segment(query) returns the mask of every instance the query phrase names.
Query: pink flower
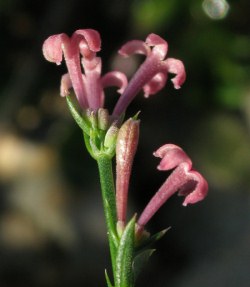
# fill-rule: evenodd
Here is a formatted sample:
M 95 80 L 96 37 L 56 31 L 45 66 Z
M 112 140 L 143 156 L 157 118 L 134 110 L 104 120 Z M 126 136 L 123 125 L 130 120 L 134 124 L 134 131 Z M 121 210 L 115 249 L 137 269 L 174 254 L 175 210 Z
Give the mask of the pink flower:
M 103 88 L 113 85 L 119 87 L 118 92 L 122 93 L 127 84 L 126 76 L 122 73 L 117 71 L 111 72 L 101 77 L 101 59 L 96 56 L 96 52 L 100 51 L 101 45 L 101 40 L 98 32 L 91 29 L 76 30 L 70 38 L 64 33 L 51 36 L 47 39 L 45 41 L 43 45 L 43 53 L 46 59 L 57 64 L 57 65 L 61 64 L 63 55 L 65 59 L 66 65 L 69 73 L 62 76 L 61 85 L 61 96 L 65 96 L 69 94 L 69 89 L 73 86 L 78 102 L 83 109 L 89 108 L 95 110 L 103 107 L 104 103 L 104 95 Z M 82 74 L 81 63 L 84 70 L 84 74 Z
M 133 54 L 142 54 L 146 55 L 146 59 L 137 71 L 130 81 L 124 92 L 121 96 L 116 105 L 113 112 L 113 116 L 117 116 L 125 111 L 127 107 L 140 90 L 143 89 L 145 97 L 155 94 L 165 86 L 169 72 L 177 75 L 172 80 L 175 88 L 179 89 L 186 79 L 185 69 L 183 63 L 179 60 L 171 58 L 165 59 L 168 49 L 168 45 L 166 41 L 156 34 L 149 34 L 145 42 L 137 40 L 134 40 L 127 43 L 120 49 L 119 53 L 124 56 L 129 56 Z
M 120 49 L 119 53 L 124 56 L 128 56 L 135 53 L 146 55 L 146 59 L 127 85 L 127 79 L 125 75 L 118 71 L 109 72 L 101 78 L 102 60 L 95 54 L 101 50 L 101 40 L 98 32 L 91 29 L 76 30 L 70 38 L 64 33 L 51 36 L 43 43 L 43 53 L 46 59 L 59 65 L 64 57 L 68 71 L 68 73 L 62 76 L 60 93 L 62 97 L 69 94 L 69 89 L 73 88 L 78 101 L 82 108 L 96 110 L 104 107 L 104 88 L 113 85 L 119 87 L 118 91 L 121 95 L 113 111 L 113 117 L 116 118 L 126 111 L 127 107 L 136 95 L 143 89 L 145 97 L 155 94 L 164 87 L 167 80 L 168 73 L 172 73 L 176 75 L 172 80 L 176 89 L 180 88 L 186 77 L 184 66 L 180 60 L 169 58 L 165 59 L 168 46 L 166 41 L 156 34 L 151 34 L 147 37 L 145 42 L 137 40 L 131 41 L 127 43 Z
M 183 150 L 179 147 L 175 145 L 171 144 L 167 144 L 160 147 L 155 153 L 154 151 L 154 156 L 162 158 L 157 168 L 160 170 L 167 170 L 174 169 L 170 175 L 167 179 L 151 199 L 147 205 L 139 218 L 138 222 L 139 230 L 142 230 L 143 228 L 164 203 L 175 193 L 178 192 L 179 195 L 186 196 L 183 205 L 185 206 L 189 204 L 193 204 L 204 199 L 207 194 L 208 188 L 207 182 L 200 173 L 192 169 L 192 161 Z

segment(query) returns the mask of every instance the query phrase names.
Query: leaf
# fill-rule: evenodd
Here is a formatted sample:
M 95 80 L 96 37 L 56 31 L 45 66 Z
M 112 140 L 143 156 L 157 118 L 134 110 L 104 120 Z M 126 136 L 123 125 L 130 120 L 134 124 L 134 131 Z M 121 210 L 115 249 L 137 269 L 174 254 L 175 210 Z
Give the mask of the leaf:
M 168 228 L 167 228 L 151 236 L 144 241 L 138 246 L 137 245 L 136 252 L 138 256 L 139 254 L 140 253 L 145 250 L 150 249 L 151 246 L 157 241 L 162 238 L 171 227 L 170 227 Z
M 78 112 L 73 102 L 70 97 L 71 96 L 67 96 L 66 98 L 69 110 L 70 110 L 71 114 L 73 117 L 75 121 L 78 125 L 84 132 L 85 133 L 89 135 L 90 129 L 89 125 L 88 124 L 84 119 Z
M 118 287 L 132 287 L 133 285 L 134 279 L 132 267 L 133 262 L 134 248 L 135 225 L 135 217 L 133 217 L 127 225 L 121 237 L 119 246 L 118 246 L 116 262 L 115 281 L 115 286 Z
M 109 278 L 108 273 L 107 275 L 107 270 L 105 270 L 105 276 L 107 284 L 108 287 L 113 287 Z
M 133 267 L 134 279 L 136 279 L 143 268 L 149 259 L 149 258 L 153 253 L 156 250 L 154 249 L 148 249 L 143 251 L 136 256 L 135 257 L 133 263 Z

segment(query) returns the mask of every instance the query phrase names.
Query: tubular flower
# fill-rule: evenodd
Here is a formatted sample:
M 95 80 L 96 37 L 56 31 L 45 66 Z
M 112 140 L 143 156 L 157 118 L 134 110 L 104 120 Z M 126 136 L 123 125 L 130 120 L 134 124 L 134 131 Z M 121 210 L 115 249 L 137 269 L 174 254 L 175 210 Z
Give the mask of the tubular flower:
M 81 29 L 75 31 L 70 38 L 64 33 L 51 36 L 44 41 L 43 48 L 43 52 L 44 56 L 48 61 L 56 63 L 57 65 L 61 64 L 64 55 L 68 73 L 62 76 L 60 92 L 61 96 L 68 96 L 70 88 L 73 88 L 77 99 L 82 109 L 88 109 L 97 110 L 104 107 L 104 93 L 103 89 L 109 86 L 118 86 L 118 91 L 121 95 L 113 111 L 113 118 L 118 118 L 126 109 L 135 96 L 143 89 L 145 97 L 155 94 L 165 86 L 169 72 L 176 75 L 172 80 L 175 88 L 179 89 L 184 82 L 186 77 L 184 65 L 180 60 L 166 57 L 168 46 L 167 42 L 159 36 L 155 34 L 149 34 L 145 42 L 137 40 L 129 41 L 120 49 L 119 53 L 123 56 L 129 56 L 136 53 L 146 55 L 145 61 L 139 68 L 128 84 L 126 76 L 122 73 L 118 71 L 110 72 L 101 77 L 102 60 L 95 54 L 101 50 L 101 41 L 99 33 L 92 29 Z
M 207 194 L 208 188 L 207 182 L 200 173 L 192 169 L 192 161 L 183 150 L 179 147 L 175 145 L 171 144 L 167 144 L 160 147 L 155 153 L 154 151 L 154 156 L 162 158 L 157 168 L 160 170 L 167 170 L 174 169 L 173 171 L 167 179 L 151 199 L 147 205 L 139 218 L 138 223 L 139 230 L 142 229 L 163 204 L 175 193 L 178 192 L 179 195 L 186 196 L 183 205 L 185 206 L 189 204 L 193 204 L 204 199 Z
M 45 41 L 43 45 L 43 52 L 44 56 L 48 61 L 56 63 L 57 65 L 61 64 L 64 55 L 64 57 L 68 71 L 68 74 L 62 75 L 61 86 L 61 96 L 67 96 L 71 87 L 73 88 L 80 106 L 84 109 L 90 108 L 91 109 L 96 110 L 104 106 L 104 95 L 103 88 L 113 85 L 119 88 L 118 92 L 122 93 L 127 84 L 127 77 L 122 73 L 117 71 L 111 72 L 101 77 L 101 59 L 96 56 L 96 52 L 100 51 L 101 47 L 101 40 L 98 32 L 91 29 L 76 30 L 70 38 L 64 33 L 51 36 L 47 39 Z M 81 71 L 81 63 L 84 71 L 84 75 Z
M 117 116 L 125 111 L 127 107 L 140 90 L 143 89 L 145 97 L 155 94 L 165 86 L 169 72 L 177 75 L 172 80 L 175 88 L 179 89 L 186 79 L 185 69 L 183 63 L 179 60 L 172 58 L 165 59 L 168 49 L 168 45 L 166 41 L 156 34 L 149 34 L 145 42 L 137 40 L 130 41 L 123 46 L 118 52 L 125 57 L 134 54 L 141 54 L 146 55 L 146 59 L 139 68 L 130 81 L 124 92 L 121 96 L 116 105 L 113 112 L 113 116 Z

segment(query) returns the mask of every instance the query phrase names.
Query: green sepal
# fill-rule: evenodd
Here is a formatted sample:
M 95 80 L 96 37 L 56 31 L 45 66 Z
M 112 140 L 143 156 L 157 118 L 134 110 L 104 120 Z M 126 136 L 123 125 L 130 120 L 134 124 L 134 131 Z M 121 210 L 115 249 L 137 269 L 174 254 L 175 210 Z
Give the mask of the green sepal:
M 112 285 L 110 280 L 106 269 L 105 270 L 105 276 L 106 282 L 108 287 L 113 287 L 113 285 Z
M 136 253 L 137 255 L 146 250 L 151 249 L 149 248 L 166 234 L 166 232 L 172 227 L 169 227 L 153 235 L 146 239 L 142 242 L 139 242 L 138 246 L 136 246 Z
M 83 132 L 85 144 L 88 151 L 92 157 L 96 160 L 104 156 L 110 159 L 112 159 L 115 154 L 116 140 L 117 135 L 115 135 L 112 144 L 108 147 L 105 146 L 105 139 L 107 134 L 110 130 L 112 128 L 114 128 L 114 132 L 118 131 L 118 128 L 111 126 L 112 127 L 107 131 L 108 132 L 100 130 L 91 128 L 90 127 L 89 134 L 87 134 Z
M 134 120 L 138 120 L 139 115 L 141 112 L 142 111 L 138 111 L 132 118 Z
M 87 149 L 87 150 L 91 156 L 95 159 L 96 159 L 94 154 L 92 150 L 92 148 L 90 144 L 90 138 L 88 134 L 87 136 L 87 134 L 83 132 L 83 134 L 85 145 Z
M 76 106 L 75 105 L 71 99 L 70 96 L 66 96 L 66 98 L 67 104 L 72 116 L 73 117 L 75 121 L 78 125 L 83 131 L 85 133 L 89 135 L 90 129 L 90 127 L 88 123 L 84 118 L 84 116 L 81 116 L 77 110 Z
M 154 249 L 147 249 L 141 252 L 137 255 L 135 257 L 133 263 L 133 268 L 134 280 L 136 280 L 139 274 L 149 259 L 149 258 L 153 253 L 156 250 Z
M 133 262 L 134 250 L 135 228 L 135 217 L 133 217 L 127 225 L 124 230 L 122 236 L 121 236 L 119 245 L 117 251 L 116 263 L 115 276 L 115 287 L 130 287 L 134 286 L 134 279 L 132 266 Z

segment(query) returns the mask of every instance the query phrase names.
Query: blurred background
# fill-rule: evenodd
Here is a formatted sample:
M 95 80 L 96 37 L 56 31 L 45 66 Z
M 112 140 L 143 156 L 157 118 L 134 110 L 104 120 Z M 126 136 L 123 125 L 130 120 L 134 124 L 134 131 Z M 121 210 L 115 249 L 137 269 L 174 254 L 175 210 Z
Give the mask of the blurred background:
M 149 232 L 156 232 L 169 226 L 173 227 L 156 246 L 156 251 L 137 282 L 137 286 L 208 287 L 212 286 L 241 287 L 249 286 L 250 274 L 250 39 L 250 2 L 246 0 L 192 0 L 188 1 L 164 0 L 70 0 L 50 0 L 36 1 L 0 0 L 1 57 L 0 102 L 0 287 L 33 286 L 37 287 L 96 286 L 105 286 L 104 268 L 109 268 L 109 255 L 96 165 L 84 148 L 81 132 L 69 115 L 65 101 L 59 95 L 60 76 L 66 72 L 64 64 L 58 67 L 44 60 L 41 50 L 43 42 L 49 35 L 64 32 L 70 34 L 78 28 L 94 28 L 100 32 L 102 39 L 103 70 L 121 69 L 131 74 L 142 58 L 136 57 L 125 61 L 117 56 L 117 51 L 122 44 L 131 39 L 144 39 L 151 32 L 157 33 L 169 42 L 169 56 L 184 60 L 187 72 L 187 80 L 182 89 L 175 91 L 170 83 L 157 95 L 145 100 L 141 93 L 126 112 L 128 117 L 140 110 L 141 126 L 140 142 L 135 161 L 129 197 L 130 213 L 140 212 L 153 194 L 165 179 L 167 174 L 156 170 L 158 162 L 151 153 L 164 143 L 170 142 L 180 145 L 193 158 L 194 166 L 208 179 L 210 190 L 206 200 L 194 206 L 182 207 L 182 198 L 172 197 L 153 219 L 148 227 Z M 107 105 L 111 110 L 117 98 L 116 89 L 109 89 L 107 93 Z

